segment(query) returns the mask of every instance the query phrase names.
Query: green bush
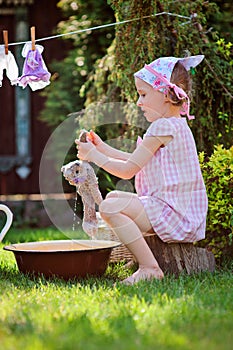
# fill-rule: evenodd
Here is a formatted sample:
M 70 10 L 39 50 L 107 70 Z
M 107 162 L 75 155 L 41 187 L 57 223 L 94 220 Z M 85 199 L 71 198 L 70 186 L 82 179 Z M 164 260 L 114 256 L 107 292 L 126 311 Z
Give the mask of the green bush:
M 204 152 L 199 154 L 199 158 L 209 200 L 208 209 L 206 233 L 206 238 L 203 243 L 212 250 L 218 260 L 233 258 L 233 146 L 226 150 L 221 144 L 214 147 L 214 151 L 210 157 L 206 158 Z

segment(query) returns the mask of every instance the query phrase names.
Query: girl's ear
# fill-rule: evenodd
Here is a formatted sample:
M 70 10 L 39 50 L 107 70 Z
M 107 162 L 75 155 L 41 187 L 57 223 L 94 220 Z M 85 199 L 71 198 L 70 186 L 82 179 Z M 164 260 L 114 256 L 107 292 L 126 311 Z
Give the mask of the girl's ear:
M 164 95 L 164 102 L 166 103 L 171 102 L 168 97 L 168 96 L 166 92 Z

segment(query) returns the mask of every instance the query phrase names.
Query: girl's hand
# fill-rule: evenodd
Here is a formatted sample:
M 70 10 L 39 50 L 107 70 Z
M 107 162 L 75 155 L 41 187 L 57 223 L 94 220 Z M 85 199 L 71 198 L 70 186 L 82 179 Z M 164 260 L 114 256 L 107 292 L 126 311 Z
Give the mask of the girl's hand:
M 95 158 L 96 148 L 93 144 L 93 143 L 88 140 L 86 141 L 88 142 L 81 142 L 77 139 L 76 138 L 75 142 L 77 146 L 76 147 L 78 151 L 77 153 L 77 157 L 81 160 L 85 160 L 87 161 L 94 162 Z
M 90 131 L 87 135 L 87 140 L 93 143 L 97 148 L 101 146 L 103 143 L 102 139 L 92 130 L 90 130 Z

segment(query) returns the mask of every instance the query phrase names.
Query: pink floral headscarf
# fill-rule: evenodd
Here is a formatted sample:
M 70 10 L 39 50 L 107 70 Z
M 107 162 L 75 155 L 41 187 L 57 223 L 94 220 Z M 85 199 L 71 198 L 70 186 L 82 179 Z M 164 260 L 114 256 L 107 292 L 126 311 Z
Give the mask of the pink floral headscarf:
M 172 83 L 170 81 L 173 69 L 175 65 L 178 61 L 188 70 L 197 66 L 203 59 L 205 55 L 197 55 L 183 58 L 169 57 L 163 57 L 155 60 L 148 65 L 145 64 L 145 66 L 134 74 L 134 76 L 141 79 L 152 86 L 154 89 L 159 90 L 165 94 L 169 88 L 173 88 L 176 95 L 180 100 L 184 98 L 186 99 L 182 107 L 183 109 L 183 114 L 187 114 L 189 119 L 194 119 L 194 116 L 190 116 L 189 111 L 190 105 L 190 101 L 188 96 L 183 89 Z

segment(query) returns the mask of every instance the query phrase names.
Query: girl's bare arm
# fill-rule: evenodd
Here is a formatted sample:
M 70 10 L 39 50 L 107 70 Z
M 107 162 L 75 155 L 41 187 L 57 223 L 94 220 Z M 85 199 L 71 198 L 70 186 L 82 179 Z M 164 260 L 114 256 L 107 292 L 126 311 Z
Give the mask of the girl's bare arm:
M 95 132 L 91 131 L 90 132 L 90 140 L 96 147 L 99 152 L 109 157 L 123 160 L 127 160 L 131 154 L 132 153 L 125 152 L 117 149 L 104 142 Z
M 78 148 L 78 158 L 82 160 L 87 160 L 93 162 L 105 170 L 113 175 L 123 179 L 130 179 L 135 176 L 137 172 L 141 170 L 154 154 L 162 145 L 167 143 L 171 138 L 171 136 L 164 136 L 159 138 L 152 136 L 148 137 L 145 137 L 143 141 L 127 159 L 116 159 L 112 157 L 100 152 L 91 142 L 83 143 L 76 141 Z M 116 154 L 113 152 L 114 156 Z

